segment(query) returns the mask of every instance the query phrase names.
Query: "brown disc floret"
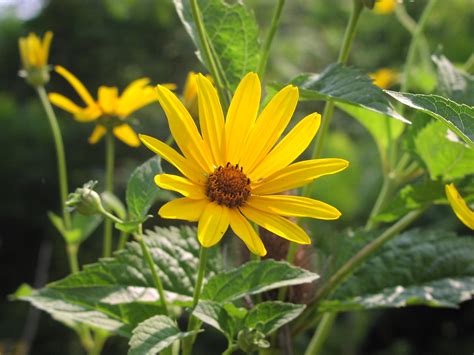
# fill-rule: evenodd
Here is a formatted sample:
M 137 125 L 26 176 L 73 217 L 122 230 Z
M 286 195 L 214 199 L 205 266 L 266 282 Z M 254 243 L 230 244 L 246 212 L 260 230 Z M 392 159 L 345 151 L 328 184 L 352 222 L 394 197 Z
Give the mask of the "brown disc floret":
M 206 194 L 211 201 L 215 201 L 221 205 L 225 205 L 230 208 L 242 206 L 249 197 L 251 192 L 250 185 L 250 179 L 244 174 L 242 166 L 241 168 L 238 164 L 234 165 L 227 163 L 225 167 L 220 166 L 212 173 L 209 176 L 206 188 Z

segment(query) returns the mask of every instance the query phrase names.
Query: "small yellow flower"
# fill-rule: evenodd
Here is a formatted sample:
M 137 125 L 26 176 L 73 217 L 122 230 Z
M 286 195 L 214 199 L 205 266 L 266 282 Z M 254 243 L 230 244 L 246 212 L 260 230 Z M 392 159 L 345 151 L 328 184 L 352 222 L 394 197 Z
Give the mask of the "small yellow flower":
M 318 177 L 339 172 L 348 167 L 348 162 L 342 159 L 321 159 L 293 162 L 303 153 L 314 137 L 320 125 L 320 114 L 314 113 L 302 119 L 282 140 L 278 140 L 287 127 L 296 107 L 299 95 L 296 87 L 289 85 L 278 92 L 259 115 L 261 87 L 258 75 L 250 73 L 243 78 L 236 91 L 225 119 L 217 93 L 210 80 L 200 74 L 197 78 L 200 133 L 191 116 L 179 99 L 170 91 L 161 85 L 157 87 L 158 99 L 166 114 L 171 132 L 181 152 L 150 136 L 140 135 L 141 141 L 150 149 L 176 167 L 184 176 L 166 174 L 156 175 L 155 182 L 161 188 L 175 191 L 185 196 L 164 204 L 159 211 L 160 217 L 198 222 L 198 239 L 203 247 L 211 247 L 220 241 L 229 226 L 247 246 L 251 252 L 262 256 L 266 254 L 265 246 L 249 220 L 283 238 L 301 244 L 310 244 L 311 240 L 302 228 L 285 217 L 307 217 L 331 220 L 339 218 L 340 212 L 335 208 L 323 202 L 304 197 L 276 194 L 308 184 Z
M 474 230 L 474 211 L 470 210 L 466 202 L 459 193 L 454 185 L 455 184 L 446 184 L 445 187 L 446 194 L 449 202 L 452 208 L 459 220 L 465 224 L 469 228 Z
M 89 92 L 77 77 L 61 66 L 56 66 L 55 71 L 66 79 L 76 91 L 87 106 L 81 107 L 59 93 L 50 93 L 49 98 L 52 103 L 64 110 L 73 114 L 75 119 L 80 122 L 88 122 L 95 121 L 97 124 L 89 139 L 89 143 L 95 144 L 104 136 L 108 129 L 112 129 L 114 135 L 129 146 L 137 147 L 141 144 L 137 135 L 126 120 L 132 113 L 156 100 L 156 95 L 153 88 L 147 84 L 151 81 L 147 78 L 142 78 L 134 81 L 126 87 L 120 96 L 119 96 L 117 87 L 100 86 L 98 90 L 98 99 L 95 101 Z M 167 84 L 167 86 L 174 88 L 173 84 Z
M 46 84 L 49 80 L 49 72 L 48 61 L 50 45 L 53 37 L 53 32 L 49 31 L 45 33 L 42 41 L 36 34 L 31 33 L 26 37 L 21 37 L 19 40 L 19 48 L 22 67 L 19 74 L 26 79 L 28 83 L 34 86 L 38 86 Z
M 376 2 L 374 8 L 374 12 L 375 12 L 379 14 L 386 15 L 391 13 L 394 11 L 397 4 L 397 0 L 376 0 Z
M 374 72 L 369 74 L 369 75 L 373 80 L 373 84 L 383 89 L 387 89 L 395 84 L 399 81 L 399 77 L 398 72 L 392 69 L 388 68 L 382 68 Z

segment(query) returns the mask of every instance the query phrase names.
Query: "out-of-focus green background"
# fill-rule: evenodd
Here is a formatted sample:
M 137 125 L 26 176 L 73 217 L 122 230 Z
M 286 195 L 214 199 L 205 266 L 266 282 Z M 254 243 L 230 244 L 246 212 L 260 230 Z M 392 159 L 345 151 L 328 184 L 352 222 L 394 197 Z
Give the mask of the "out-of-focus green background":
M 27 303 L 8 302 L 7 298 L 23 281 L 34 285 L 36 272 L 50 281 L 63 277 L 69 272 L 61 238 L 51 226 L 46 215 L 47 210 L 58 211 L 58 202 L 55 153 L 47 120 L 34 92 L 17 74 L 19 67 L 17 39 L 31 31 L 41 34 L 48 30 L 55 32 L 49 62 L 64 66 L 77 75 L 94 94 L 99 85 L 116 85 L 122 88 L 131 80 L 144 76 L 150 77 L 154 83 L 176 82 L 180 93 L 187 72 L 203 70 L 195 56 L 193 45 L 178 19 L 171 0 L 0 0 L 0 254 L 0 354 L 4 346 L 14 344 L 25 332 L 31 334 Z M 471 354 L 474 349 L 474 303 L 469 301 L 458 310 L 441 310 L 416 307 L 405 309 L 345 315 L 341 316 L 323 354 Z M 350 0 L 288 0 L 271 54 L 267 80 L 285 81 L 298 73 L 308 71 L 317 72 L 335 60 L 350 9 Z M 375 144 L 362 126 L 341 113 L 337 112 L 325 155 L 345 158 L 351 161 L 351 169 L 337 176 L 322 179 L 315 188 L 316 197 L 336 205 L 344 214 L 338 223 L 319 222 L 313 225 L 318 233 L 328 233 L 363 224 L 380 185 L 379 161 Z M 393 14 L 381 16 L 365 10 L 362 17 L 349 62 L 370 72 L 383 66 L 401 70 L 411 38 Z M 464 63 L 474 50 L 474 1 L 470 0 L 439 1 L 427 27 L 426 35 L 432 52 L 439 51 L 455 63 Z M 66 148 L 71 189 L 90 179 L 103 180 L 104 142 L 93 146 L 86 144 L 93 125 L 76 123 L 67 113 L 57 110 Z M 74 334 L 42 313 L 31 354 L 82 354 Z M 123 194 L 123 186 L 133 168 L 152 154 L 144 148 L 132 149 L 118 142 L 116 183 L 119 197 Z M 163 114 L 157 102 L 136 113 L 134 122 L 136 130 L 164 139 L 169 135 Z M 447 208 L 440 207 L 431 211 L 422 223 L 439 225 L 467 232 Z M 275 0 L 249 0 L 262 29 L 267 29 Z M 93 262 L 100 253 L 101 241 L 99 232 L 81 248 L 81 263 Z M 48 91 L 58 91 L 77 99 L 69 84 L 53 73 Z M 105 346 L 105 354 L 126 354 L 126 340 L 115 338 Z M 408 13 L 416 19 L 426 4 L 424 0 L 405 1 Z M 426 70 L 414 90 L 426 91 L 436 83 Z M 311 110 L 321 111 L 322 104 L 301 104 L 297 117 Z M 211 332 L 198 351 L 203 354 L 212 354 L 206 344 L 214 342 Z M 47 257 L 50 246 L 53 250 L 51 258 Z

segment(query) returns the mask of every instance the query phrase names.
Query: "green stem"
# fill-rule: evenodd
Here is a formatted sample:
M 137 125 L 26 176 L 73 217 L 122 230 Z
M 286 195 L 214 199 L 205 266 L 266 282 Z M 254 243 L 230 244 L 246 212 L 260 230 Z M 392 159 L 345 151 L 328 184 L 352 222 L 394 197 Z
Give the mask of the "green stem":
M 100 355 L 107 339 L 108 335 L 99 331 L 97 331 L 95 335 L 93 344 L 92 348 L 89 349 L 87 353 L 89 355 Z
M 161 306 L 163 314 L 168 315 L 168 311 L 164 289 L 162 284 L 161 279 L 158 274 L 157 270 L 150 251 L 143 239 L 142 230 L 142 225 L 140 224 L 138 228 L 138 232 L 135 236 L 135 238 L 139 243 L 143 254 L 146 261 L 151 272 L 154 283 L 159 295 L 160 299 Z
M 423 12 L 419 20 L 413 33 L 412 38 L 408 51 L 407 58 L 405 63 L 403 80 L 402 82 L 400 91 L 405 92 L 409 89 L 410 79 L 410 73 L 412 69 L 414 62 L 416 51 L 417 46 L 423 35 L 423 32 L 426 25 L 429 17 L 437 1 L 438 0 L 430 0 Z
M 123 250 L 128 240 L 129 236 L 129 234 L 125 232 L 121 231 L 119 239 L 119 244 L 118 242 L 117 250 Z
M 283 7 L 284 7 L 285 0 L 278 0 L 278 2 L 274 12 L 271 24 L 270 29 L 265 40 L 260 61 L 258 67 L 257 72 L 261 80 L 263 80 L 266 69 L 267 64 L 270 50 L 274 37 L 278 28 Z
M 204 279 L 207 260 L 207 248 L 201 247 L 200 251 L 199 260 L 199 267 L 198 272 L 193 298 L 193 302 L 192 309 L 194 309 L 198 303 L 201 294 L 203 281 Z M 192 353 L 192 349 L 196 336 L 196 335 L 183 339 L 183 355 L 189 355 Z M 189 321 L 187 331 L 197 331 L 200 327 L 201 323 L 198 319 L 191 315 Z
M 205 29 L 201 13 L 200 12 L 197 0 L 190 0 L 191 7 L 193 19 L 195 23 L 198 33 L 200 41 L 203 51 L 201 54 L 207 64 L 218 90 L 221 102 L 226 109 L 229 103 L 229 98 L 218 66 L 217 61 L 211 49 L 208 39 L 207 33 Z
M 105 191 L 113 193 L 113 182 L 114 170 L 115 148 L 114 144 L 115 144 L 112 130 L 108 129 L 106 136 L 106 172 L 105 187 Z M 103 256 L 107 257 L 111 256 L 112 250 L 112 220 L 106 219 L 104 222 L 104 229 L 103 252 Z
M 66 163 L 65 152 L 61 132 L 53 109 L 47 97 L 47 94 L 44 86 L 37 86 L 36 89 L 49 121 L 55 144 L 57 159 L 57 165 L 60 189 L 60 204 L 63 216 L 65 226 L 67 229 L 71 229 L 71 215 L 65 207 L 65 201 L 67 200 L 68 190 L 68 183 Z
M 78 244 L 71 243 L 67 243 L 66 247 L 71 273 L 75 273 L 79 272 L 78 254 L 79 246 Z
M 337 316 L 337 313 L 325 313 L 305 352 L 305 355 L 314 355 L 318 354 L 322 347 L 325 341 L 329 335 L 333 324 Z
M 382 187 L 370 214 L 365 227 L 365 230 L 371 230 L 378 224 L 374 221 L 374 217 L 379 214 L 381 210 L 384 206 L 391 195 L 394 188 L 394 180 L 390 176 L 386 175 L 384 178 Z
M 232 354 L 240 348 L 236 345 L 233 345 L 230 341 L 228 347 L 222 354 L 223 355 L 230 355 Z

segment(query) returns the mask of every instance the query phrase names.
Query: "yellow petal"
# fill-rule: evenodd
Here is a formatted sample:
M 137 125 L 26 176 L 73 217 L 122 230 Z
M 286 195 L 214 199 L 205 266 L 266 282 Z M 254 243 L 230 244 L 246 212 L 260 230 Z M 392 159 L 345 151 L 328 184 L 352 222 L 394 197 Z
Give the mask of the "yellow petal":
M 120 97 L 118 101 L 116 112 L 119 117 L 128 117 L 132 113 L 137 110 L 157 100 L 155 90 L 151 86 L 147 86 L 151 80 L 147 78 L 142 78 L 132 82 L 132 83 L 128 85 Z
M 321 115 L 314 113 L 309 115 L 300 121 L 278 144 L 263 160 L 253 171 L 249 171 L 248 175 L 251 181 L 257 181 L 274 173 L 290 164 L 301 154 L 302 154 L 313 139 L 319 127 L 321 120 Z
M 41 43 L 37 35 L 33 33 L 30 33 L 27 39 L 28 49 L 28 55 L 31 66 L 36 67 L 40 67 L 41 55 Z
M 267 154 L 276 143 L 287 126 L 295 110 L 298 100 L 298 89 L 290 84 L 278 92 L 267 105 L 258 118 L 249 135 L 248 140 L 240 161 L 240 165 L 243 166 L 246 171 L 250 171 L 265 158 Z
M 250 129 L 255 121 L 259 108 L 261 93 L 261 83 L 256 73 L 248 73 L 242 80 L 237 88 L 231 103 L 226 117 L 225 130 L 225 143 L 227 154 L 226 161 L 230 162 L 234 164 L 238 163 Z
M 157 90 L 159 100 L 162 107 L 166 114 L 171 132 L 178 146 L 182 152 L 188 159 L 192 159 L 204 172 L 208 173 L 214 170 L 211 154 L 207 145 L 205 145 L 190 114 L 185 108 L 179 99 L 170 90 L 158 85 Z
M 470 210 L 465 201 L 459 193 L 453 183 L 445 186 L 446 195 L 451 206 L 456 215 L 466 226 L 472 230 L 474 230 L 474 211 Z
M 334 174 L 343 170 L 348 167 L 349 162 L 343 159 L 329 158 L 319 159 L 302 161 L 291 165 L 266 178 L 252 186 L 252 194 L 261 195 L 271 194 L 281 192 L 303 186 L 324 175 Z
M 122 124 L 124 125 L 117 126 L 113 128 L 113 134 L 120 140 L 126 144 L 132 147 L 136 147 L 140 146 L 140 141 L 137 135 L 133 129 L 127 124 Z
M 183 101 L 185 106 L 189 108 L 193 105 L 197 96 L 197 76 L 196 72 L 190 71 L 187 76 L 184 87 L 183 92 Z
M 115 87 L 100 86 L 98 92 L 98 102 L 102 109 L 105 114 L 113 115 L 117 106 L 118 100 L 118 89 Z
M 81 109 L 81 111 L 76 113 L 74 116 L 75 119 L 80 122 L 88 122 L 97 120 L 102 114 L 102 112 L 100 108 L 96 105 L 97 106 L 93 106 Z
M 198 200 L 185 198 L 181 198 L 174 200 L 167 203 L 161 207 L 158 213 L 162 218 L 171 219 L 179 219 L 188 221 L 193 222 L 198 221 L 201 216 L 204 209 L 210 202 L 206 199 L 202 200 Z
M 24 69 L 28 69 L 30 66 L 29 60 L 28 57 L 28 53 L 27 40 L 24 38 L 20 38 L 19 41 L 19 48 L 21 61 Z
M 155 176 L 154 181 L 160 188 L 175 191 L 190 199 L 205 199 L 207 198 L 204 192 L 204 185 L 199 185 L 186 178 L 180 176 L 168 174 L 161 174 Z
M 66 79 L 88 106 L 95 106 L 96 104 L 88 90 L 85 87 L 79 80 L 79 79 L 66 69 L 64 67 L 60 66 L 55 66 L 55 71 Z
M 385 15 L 389 14 L 393 12 L 397 4 L 397 0 L 378 0 L 375 2 L 374 9 L 373 7 L 374 12 L 380 14 Z
M 209 202 L 206 206 L 200 217 L 198 225 L 198 239 L 202 246 L 207 248 L 211 247 L 219 242 L 228 228 L 230 221 L 229 209 L 226 207 L 213 202 Z
M 320 201 L 300 196 L 282 195 L 271 195 L 267 196 L 252 196 L 247 202 L 248 205 L 259 210 L 270 213 L 284 216 L 307 217 L 326 220 L 334 220 L 339 218 L 341 214 L 335 207 Z
M 51 31 L 47 31 L 44 36 L 42 46 L 42 64 L 43 66 L 47 64 L 49 55 L 50 45 L 53 37 L 53 33 Z
M 224 165 L 223 145 L 224 131 L 224 117 L 216 89 L 213 86 L 209 79 L 201 74 L 199 74 L 197 79 L 198 91 L 199 121 L 202 135 L 205 142 L 210 148 L 213 158 L 213 162 L 215 166 L 219 166 Z
M 152 137 L 144 135 L 139 135 L 140 139 L 144 145 L 167 161 L 178 169 L 180 172 L 191 180 L 198 183 L 204 183 L 207 181 L 207 177 L 175 150 L 166 144 Z
M 49 93 L 48 97 L 51 103 L 64 110 L 73 114 L 79 113 L 79 112 L 83 110 L 84 109 L 78 106 L 70 100 L 62 95 L 57 93 Z
M 305 231 L 301 227 L 285 218 L 271 213 L 267 213 L 246 205 L 246 206 L 240 208 L 241 212 L 250 220 L 273 233 L 281 237 L 299 244 L 311 244 L 311 240 Z
M 233 209 L 229 211 L 230 213 L 230 225 L 235 234 L 244 242 L 249 250 L 253 253 L 260 256 L 265 256 L 267 252 L 263 243 L 261 239 L 252 226 L 242 214 L 237 209 Z
M 89 143 L 91 144 L 95 144 L 105 135 L 107 131 L 105 127 L 101 125 L 96 125 L 91 135 L 88 140 Z

